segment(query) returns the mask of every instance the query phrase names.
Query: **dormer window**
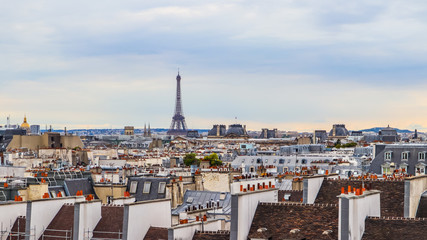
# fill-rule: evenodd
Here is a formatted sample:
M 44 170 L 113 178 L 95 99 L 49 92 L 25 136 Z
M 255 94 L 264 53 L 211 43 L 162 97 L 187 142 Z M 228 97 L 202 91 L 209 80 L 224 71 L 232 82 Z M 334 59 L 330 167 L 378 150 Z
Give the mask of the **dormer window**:
M 385 152 L 385 156 L 384 157 L 386 161 L 390 161 L 392 156 L 392 152 L 390 150 L 389 152 Z
M 426 158 L 426 152 L 419 152 L 418 155 L 418 160 L 425 160 Z
M 408 160 L 409 158 L 409 152 L 407 151 L 403 152 L 402 151 L 401 159 L 404 160 Z
M 400 168 L 402 172 L 407 172 L 408 170 L 408 166 L 405 162 L 404 164 L 402 164 L 401 163 Z
M 425 174 L 426 166 L 424 163 L 420 163 L 415 166 L 416 174 Z

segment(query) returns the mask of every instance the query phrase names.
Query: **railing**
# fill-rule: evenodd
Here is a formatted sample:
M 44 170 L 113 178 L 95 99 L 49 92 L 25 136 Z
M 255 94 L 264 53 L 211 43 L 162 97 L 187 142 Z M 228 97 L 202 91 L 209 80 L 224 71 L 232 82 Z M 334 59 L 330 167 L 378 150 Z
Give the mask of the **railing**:
M 49 229 L 45 229 L 41 237 L 42 240 L 56 239 L 60 239 L 71 240 L 72 238 L 72 230 L 63 230 Z M 52 233 L 46 234 L 46 232 L 54 232 Z
M 121 231 L 117 232 L 101 231 L 94 231 L 87 230 L 85 233 L 84 240 L 103 240 L 107 239 L 112 240 L 121 240 L 123 236 L 123 234 Z M 98 237 L 94 237 L 94 235 L 102 235 L 100 234 L 110 235 L 107 237 L 103 236 Z M 117 237 L 117 238 L 115 237 L 116 235 Z
M 30 229 L 30 234 L 27 235 L 25 232 L 20 232 L 19 229 L 19 224 L 18 227 L 18 231 L 8 231 L 7 228 L 3 230 L 3 226 L 1 227 L 0 234 L 0 239 L 3 240 L 25 240 L 28 236 L 28 239 L 32 240 L 36 240 L 37 239 L 35 235 L 35 227 Z M 13 226 L 11 224 L 10 228 L 12 229 Z

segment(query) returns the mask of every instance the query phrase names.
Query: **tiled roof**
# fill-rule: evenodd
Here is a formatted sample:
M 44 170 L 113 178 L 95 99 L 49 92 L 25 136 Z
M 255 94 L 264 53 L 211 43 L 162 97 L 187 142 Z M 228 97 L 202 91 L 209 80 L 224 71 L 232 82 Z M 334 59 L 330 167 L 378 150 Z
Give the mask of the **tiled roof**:
M 229 240 L 230 238 L 230 232 L 228 231 L 206 231 L 202 232 L 197 230 L 193 237 L 193 240 Z
M 106 238 L 121 239 L 123 231 L 123 227 L 124 207 L 122 206 L 111 205 L 101 206 L 101 219 L 98 223 L 94 230 L 93 238 Z
M 23 240 L 25 239 L 25 235 L 26 217 L 24 216 L 19 216 L 16 220 L 13 226 L 12 225 L 11 233 L 12 237 L 8 235 L 7 240 Z
M 338 204 L 310 204 L 288 203 L 259 203 L 250 230 L 248 237 L 250 238 L 258 236 L 258 229 L 264 228 L 271 233 L 273 239 L 304 239 L 302 238 L 319 240 L 326 239 L 338 239 Z
M 427 194 L 423 194 L 420 200 L 417 211 L 416 216 L 416 217 L 421 218 L 427 218 Z
M 74 220 L 74 205 L 68 204 L 64 204 L 53 219 L 45 230 L 43 234 L 39 239 L 40 240 L 50 240 L 63 239 L 67 236 L 72 238 L 72 232 Z M 58 230 L 62 230 L 63 231 L 58 231 Z
M 380 196 L 381 206 L 381 216 L 390 217 L 404 217 L 404 181 L 394 181 L 372 180 L 364 180 L 365 186 L 370 186 L 371 189 L 380 190 L 381 192 Z M 347 188 L 349 185 L 353 187 L 358 188 L 361 186 L 362 182 L 361 180 L 336 179 L 336 180 L 329 179 L 325 179 L 323 182 L 316 199 L 314 203 L 320 203 L 324 204 L 327 203 L 331 203 L 338 204 L 339 199 L 336 197 L 341 194 L 341 187 Z
M 285 194 L 290 194 L 290 196 L 288 200 L 286 201 L 297 202 L 301 202 L 301 201 L 303 197 L 303 191 L 295 190 L 288 190 L 284 191 L 280 190 L 278 192 L 278 199 L 280 202 L 285 201 L 284 198 Z
M 427 219 L 416 219 L 394 218 L 367 218 L 365 221 L 365 231 L 362 240 L 381 240 L 404 239 L 426 239 L 427 233 Z
M 144 238 L 144 240 L 167 240 L 168 238 L 168 230 L 167 228 L 151 227 L 150 227 L 147 233 Z
M 206 202 L 210 201 L 212 200 L 216 202 L 219 200 L 220 207 L 222 208 L 222 214 L 231 214 L 231 194 L 228 192 L 220 193 L 222 192 L 202 191 L 187 190 L 184 195 L 183 204 L 172 210 L 172 215 L 177 215 L 181 212 L 185 212 L 186 207 L 202 205 L 206 209 Z M 224 199 L 220 200 L 221 193 L 224 195 Z

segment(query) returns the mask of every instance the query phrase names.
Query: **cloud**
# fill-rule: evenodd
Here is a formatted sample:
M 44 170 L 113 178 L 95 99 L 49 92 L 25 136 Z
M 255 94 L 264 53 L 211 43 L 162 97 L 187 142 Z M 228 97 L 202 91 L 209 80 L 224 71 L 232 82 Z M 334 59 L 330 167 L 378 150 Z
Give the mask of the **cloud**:
M 425 88 L 427 55 L 427 34 L 422 30 L 427 28 L 425 12 L 427 5 L 424 1 L 375 1 L 341 2 L 330 0 L 319 2 L 306 0 L 298 1 L 187 1 L 76 1 L 72 2 L 50 1 L 5 2 L 0 10 L 0 118 L 12 113 L 18 120 L 26 111 L 36 123 L 62 127 L 66 125 L 116 126 L 129 125 L 142 126 L 142 122 L 151 122 L 154 127 L 168 127 L 174 110 L 175 76 L 177 68 L 181 68 L 184 110 L 189 124 L 195 128 L 209 128 L 216 123 L 237 117 L 251 129 L 263 126 L 303 129 L 329 128 L 334 122 L 345 122 L 351 129 L 390 124 L 403 128 L 421 124 L 424 117 L 426 99 L 421 89 Z

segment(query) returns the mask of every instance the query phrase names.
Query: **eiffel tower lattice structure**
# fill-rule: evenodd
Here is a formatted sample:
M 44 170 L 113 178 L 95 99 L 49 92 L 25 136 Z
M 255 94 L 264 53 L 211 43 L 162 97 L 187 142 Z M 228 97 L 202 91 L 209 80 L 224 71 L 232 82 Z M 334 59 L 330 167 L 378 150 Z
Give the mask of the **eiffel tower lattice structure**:
M 187 128 L 184 115 L 183 114 L 182 108 L 181 93 L 181 87 L 180 83 L 181 81 L 181 77 L 178 71 L 178 74 L 176 78 L 177 82 L 176 97 L 175 114 L 172 118 L 172 122 L 170 128 L 167 133 L 169 135 L 186 135 L 187 133 Z

